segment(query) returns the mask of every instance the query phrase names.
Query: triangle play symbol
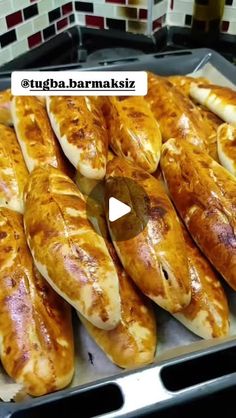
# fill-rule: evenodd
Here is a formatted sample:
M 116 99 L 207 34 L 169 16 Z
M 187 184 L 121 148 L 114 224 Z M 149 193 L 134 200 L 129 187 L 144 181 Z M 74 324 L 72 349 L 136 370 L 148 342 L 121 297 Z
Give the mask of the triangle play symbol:
M 127 214 L 131 212 L 131 210 L 130 206 L 127 205 L 121 201 L 113 197 L 109 198 L 109 221 L 112 222 L 113 222 Z

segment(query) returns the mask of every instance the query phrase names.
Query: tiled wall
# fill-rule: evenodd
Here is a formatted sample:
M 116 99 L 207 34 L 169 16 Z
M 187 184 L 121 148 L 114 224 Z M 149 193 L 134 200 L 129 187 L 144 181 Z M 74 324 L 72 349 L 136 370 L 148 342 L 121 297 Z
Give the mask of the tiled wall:
M 38 46 L 43 42 L 54 36 L 69 27 L 74 25 L 75 18 L 74 11 L 74 2 L 66 0 L 0 0 L 0 66 L 28 50 Z
M 169 0 L 169 7 L 167 13 L 167 25 L 184 26 L 191 27 L 193 10 L 194 0 Z M 225 0 L 225 4 L 224 13 L 221 25 L 221 31 L 225 33 L 236 35 L 236 0 Z
M 0 65 L 35 47 L 64 30 L 76 24 L 93 28 L 104 29 L 113 29 L 135 33 L 141 33 L 149 36 L 165 25 L 186 26 L 191 26 L 194 0 L 78 0 L 71 1 L 65 0 L 0 0 Z M 222 24 L 221 31 L 236 35 L 236 0 L 226 0 L 226 4 Z

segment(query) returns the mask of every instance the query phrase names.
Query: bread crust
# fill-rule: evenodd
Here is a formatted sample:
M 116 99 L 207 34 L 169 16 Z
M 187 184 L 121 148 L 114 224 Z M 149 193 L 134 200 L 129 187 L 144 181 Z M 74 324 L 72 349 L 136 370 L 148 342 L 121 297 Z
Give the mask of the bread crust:
M 18 212 L 23 213 L 23 190 L 28 178 L 28 172 L 18 143 L 13 129 L 2 124 L 0 124 L 0 207 L 7 207 Z
M 104 329 L 113 329 L 120 320 L 120 302 L 118 280 L 117 274 L 103 239 L 94 230 L 87 218 L 85 200 L 75 184 L 64 174 L 58 170 L 48 166 L 44 168 L 39 167 L 32 172 L 25 190 L 25 211 L 24 220 L 27 240 L 36 265 L 41 273 L 56 291 L 84 316 L 95 325 Z
M 74 167 L 83 175 L 89 178 L 97 179 L 101 179 L 105 176 L 108 144 L 107 132 L 102 112 L 95 98 L 91 97 L 69 96 L 54 96 L 46 98 L 47 110 L 52 127 L 58 139 L 65 154 Z
M 129 160 L 145 170 L 151 173 L 155 171 L 159 163 L 161 147 L 161 134 L 159 126 L 147 103 L 143 97 L 111 97 L 109 100 L 109 113 L 107 116 L 107 121 L 109 133 L 109 144 L 116 155 L 127 158 Z
M 11 107 L 14 126 L 18 141 L 20 145 L 25 162 L 30 173 L 35 167 L 40 166 L 48 165 L 48 164 L 67 173 L 68 168 L 64 159 L 59 145 L 58 144 L 48 118 L 44 103 L 41 102 L 38 98 L 31 96 L 15 96 L 12 98 Z
M 197 244 L 213 265 L 226 280 L 232 288 L 236 290 L 236 238 L 235 234 L 236 222 L 236 182 L 234 177 L 215 161 L 205 152 L 198 148 L 188 143 L 175 139 L 170 139 L 163 147 L 161 162 L 161 167 L 169 190 L 174 203 L 180 215 L 184 221 L 190 233 Z
M 109 178 L 116 177 L 129 178 L 142 187 L 150 201 L 148 223 L 142 232 L 130 239 L 123 241 L 116 241 L 115 238 L 120 230 L 129 230 L 134 228 L 134 223 L 132 215 L 129 222 L 123 217 L 109 226 L 114 245 L 121 261 L 125 269 L 130 276 L 143 293 L 163 308 L 173 313 L 179 311 L 189 304 L 190 300 L 190 280 L 187 259 L 185 252 L 184 242 L 180 224 L 174 209 L 169 199 L 164 190 L 160 180 L 156 179 L 144 171 L 133 166 L 124 159 L 116 157 L 108 163 L 106 180 L 107 196 L 111 195 L 116 196 L 116 190 L 114 190 L 114 182 L 109 182 Z M 124 201 L 130 206 L 132 210 L 131 214 L 136 212 L 137 208 L 133 207 L 132 194 L 128 193 L 124 180 L 119 196 L 123 193 Z M 130 202 L 127 201 L 127 196 L 130 196 Z M 135 217 L 135 229 L 137 219 Z
M 2 363 L 6 371 L 15 381 L 22 383 L 28 393 L 34 396 L 39 396 L 63 388 L 69 384 L 72 378 L 74 370 L 74 354 L 73 335 L 71 319 L 71 310 L 68 304 L 53 291 L 34 266 L 30 252 L 27 246 L 23 228 L 23 220 L 20 214 L 5 208 L 0 208 L 0 221 L 1 227 L 0 238 L 0 279 L 1 283 L 0 290 L 0 304 L 1 308 L 0 325 L 1 344 L 0 349 Z

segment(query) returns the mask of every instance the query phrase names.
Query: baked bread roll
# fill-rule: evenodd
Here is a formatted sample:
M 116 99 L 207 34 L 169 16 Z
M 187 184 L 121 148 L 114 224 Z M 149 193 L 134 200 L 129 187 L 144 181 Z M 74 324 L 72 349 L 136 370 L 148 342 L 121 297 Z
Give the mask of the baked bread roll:
M 119 281 L 119 287 L 121 302 L 121 320 L 117 326 L 112 330 L 108 331 L 97 328 L 79 314 L 79 316 L 82 322 L 91 336 L 99 346 L 106 354 L 110 360 L 120 367 L 125 368 L 131 368 L 147 364 L 153 362 L 155 353 L 157 340 L 156 331 L 156 323 L 152 307 L 145 297 L 139 291 L 125 271 L 120 263 L 119 259 L 111 242 L 106 223 L 103 202 L 104 190 L 102 189 L 98 199 L 94 200 L 90 197 L 86 204 L 92 205 L 91 212 L 93 216 L 92 222 L 96 231 L 104 237 L 109 253 L 116 269 Z M 83 189 L 84 185 L 80 178 L 77 178 L 78 187 Z
M 145 170 L 152 173 L 156 170 L 160 158 L 161 144 L 161 135 L 159 126 L 147 103 L 143 97 L 109 97 L 109 113 L 107 117 L 108 130 L 109 134 L 109 144 L 116 155 L 127 158 L 127 159 L 136 164 Z
M 230 123 L 236 127 L 236 91 L 229 88 L 213 85 L 200 84 L 192 83 L 190 89 L 190 94 L 192 98 L 201 104 L 206 106 L 210 110 L 217 115 L 226 122 Z
M 14 126 L 19 143 L 29 172 L 39 165 L 45 165 L 49 164 L 66 172 L 66 164 L 62 156 L 61 151 L 49 122 L 46 110 L 44 104 L 35 97 L 29 96 L 14 96 L 12 99 L 11 108 Z
M 0 353 L 3 366 L 6 371 L 16 382 L 21 383 L 30 395 L 39 396 L 63 388 L 69 384 L 72 378 L 74 370 L 74 358 L 73 335 L 71 319 L 71 310 L 68 304 L 55 293 L 45 281 L 34 266 L 32 258 L 26 243 L 23 227 L 22 215 L 5 208 L 0 208 L 1 239 L 0 244 L 0 278 L 1 282 L 0 291 L 0 334 L 1 338 Z
M 236 222 L 236 179 L 215 161 L 205 152 L 200 149 L 180 140 L 175 139 L 171 139 L 163 146 L 161 162 L 161 166 L 164 176 L 166 182 L 174 203 L 178 211 L 185 223 L 190 233 L 199 247 L 232 288 L 236 290 L 236 238 L 235 234 Z
M 190 99 L 183 95 L 168 79 L 149 73 L 148 81 L 149 85 L 148 93 L 145 97 L 149 104 L 154 115 L 159 123 L 162 135 L 162 138 L 164 142 L 173 137 L 184 139 L 198 146 L 205 148 L 206 134 L 199 112 L 196 106 L 192 103 Z
M 121 303 L 121 322 L 112 330 L 108 331 L 97 328 L 79 314 L 79 316 L 83 324 L 91 336 L 111 361 L 121 368 L 132 368 L 145 365 L 153 362 L 157 343 L 155 318 L 151 307 L 145 298 L 138 290 L 125 272 L 123 268 L 117 266 Z
M 108 329 L 114 328 L 120 320 L 120 303 L 118 279 L 116 271 L 103 238 L 96 234 L 86 215 L 86 204 L 82 195 L 76 186 L 68 177 L 58 170 L 48 166 L 47 168 L 37 168 L 32 172 L 28 183 L 25 189 L 25 213 L 24 220 L 27 240 L 36 265 L 41 273 L 55 290 L 86 318 L 99 328 Z
M 108 143 L 107 132 L 102 112 L 95 98 L 91 97 L 67 96 L 54 96 L 46 98 L 47 109 L 51 124 L 65 154 L 74 167 L 84 176 L 95 179 L 102 179 L 105 175 Z
M 180 224 L 174 209 L 162 186 L 161 181 L 156 179 L 141 169 L 137 168 L 122 158 L 115 158 L 107 164 L 106 187 L 106 201 L 112 196 L 119 196 L 120 200 L 130 206 L 132 215 L 122 217 L 115 222 L 108 222 L 113 242 L 119 257 L 126 271 L 143 293 L 163 308 L 173 313 L 181 310 L 190 303 L 191 296 L 190 289 L 190 279 L 184 242 Z M 121 231 L 137 229 L 137 221 L 136 212 L 139 208 L 135 197 L 126 185 L 126 181 L 115 183 L 111 180 L 114 176 L 132 179 L 137 184 L 143 188 L 150 202 L 148 206 L 148 223 L 141 233 L 123 241 L 115 239 Z M 143 223 L 142 214 L 139 214 L 140 222 Z M 119 190 L 114 189 L 116 183 Z
M 189 235 L 184 226 L 183 227 L 183 235 L 185 240 L 186 252 L 190 268 L 192 297 L 189 305 L 181 312 L 175 314 L 175 317 L 189 329 L 194 333 L 203 338 L 208 339 L 227 336 L 229 332 L 229 309 L 227 299 L 223 288 L 217 276 L 209 262 L 204 257 Z
M 12 119 L 10 107 L 11 96 L 11 92 L 10 89 L 6 89 L 8 90 L 0 91 L 0 123 L 8 126 L 12 125 Z
M 5 207 L 23 213 L 23 190 L 28 178 L 28 172 L 18 143 L 13 129 L 2 124 L 0 124 L 0 206 Z
M 186 96 L 189 96 L 190 94 L 190 87 L 193 81 L 194 82 L 198 84 L 210 84 L 209 80 L 203 77 L 193 78 L 195 77 L 180 75 L 175 75 L 167 77 L 170 82 L 183 94 Z
M 217 147 L 217 133 L 218 127 L 224 122 L 204 106 L 199 105 L 198 108 L 204 124 L 206 133 L 206 139 L 207 149 L 210 156 L 218 162 L 219 162 L 218 152 Z
M 236 176 L 236 128 L 231 125 L 225 123 L 221 125 L 218 129 L 217 134 L 217 142 L 219 159 L 221 164 L 231 173 L 235 176 Z

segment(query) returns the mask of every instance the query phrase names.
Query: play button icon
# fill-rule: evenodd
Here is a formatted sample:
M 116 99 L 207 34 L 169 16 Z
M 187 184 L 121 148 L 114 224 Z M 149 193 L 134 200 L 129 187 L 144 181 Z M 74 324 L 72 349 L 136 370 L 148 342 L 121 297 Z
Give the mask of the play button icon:
M 96 185 L 90 188 L 86 198 L 86 208 L 87 216 L 94 228 L 96 232 L 106 238 L 107 236 L 107 230 L 103 228 L 95 228 L 99 223 L 99 219 L 106 219 L 113 241 L 123 241 L 131 239 L 141 233 L 145 228 L 149 219 L 149 199 L 144 189 L 135 180 L 125 177 L 118 177 L 110 177 L 105 181 L 98 181 Z
M 108 213 L 109 221 L 112 222 L 113 222 L 119 219 L 127 214 L 131 212 L 131 210 L 130 206 L 126 205 L 126 204 L 119 200 L 114 197 L 110 197 L 109 200 L 109 208 Z

